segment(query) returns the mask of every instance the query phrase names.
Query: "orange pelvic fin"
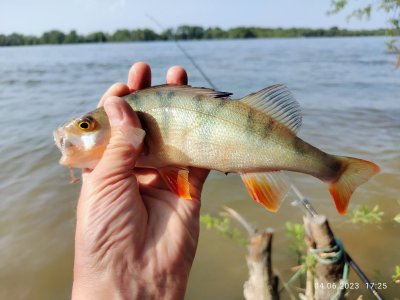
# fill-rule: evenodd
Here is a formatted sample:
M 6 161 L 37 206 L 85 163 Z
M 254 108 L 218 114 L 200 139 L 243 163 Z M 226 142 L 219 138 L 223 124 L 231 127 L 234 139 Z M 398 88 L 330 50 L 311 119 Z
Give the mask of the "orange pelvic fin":
M 289 180 L 286 176 L 282 171 L 273 171 L 275 172 L 257 173 L 244 173 L 240 175 L 248 191 L 252 197 L 255 201 L 261 204 L 270 211 L 276 212 L 279 208 L 281 203 L 289 190 Z
M 166 167 L 159 170 L 160 174 L 171 190 L 176 193 L 179 197 L 184 199 L 191 200 L 190 189 L 190 185 L 188 175 L 189 177 L 189 170 L 185 168 L 173 167 Z
M 348 157 L 343 157 L 337 156 L 338 159 L 342 161 L 343 166 L 343 170 L 339 178 L 334 181 L 329 183 L 329 191 L 331 195 L 334 200 L 335 205 L 338 211 L 341 215 L 345 214 L 347 209 L 350 198 L 355 189 L 360 185 L 366 182 L 373 176 L 379 172 L 380 170 L 379 166 L 369 161 Z

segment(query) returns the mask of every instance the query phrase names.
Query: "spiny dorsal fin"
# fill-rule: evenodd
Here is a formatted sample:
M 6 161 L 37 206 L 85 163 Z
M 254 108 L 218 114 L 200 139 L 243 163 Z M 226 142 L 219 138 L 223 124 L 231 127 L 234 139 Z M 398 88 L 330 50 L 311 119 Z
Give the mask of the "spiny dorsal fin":
M 280 84 L 276 84 L 244 97 L 239 101 L 241 101 L 260 111 L 264 112 L 296 133 L 301 125 L 302 121 L 302 118 L 300 106 L 286 86 Z
M 187 85 L 162 84 L 164 85 L 159 85 L 137 91 L 136 93 L 159 92 L 172 92 L 182 94 L 186 94 L 202 96 L 212 98 L 229 98 L 232 93 L 216 91 L 216 90 L 210 88 L 198 87 L 194 87 Z

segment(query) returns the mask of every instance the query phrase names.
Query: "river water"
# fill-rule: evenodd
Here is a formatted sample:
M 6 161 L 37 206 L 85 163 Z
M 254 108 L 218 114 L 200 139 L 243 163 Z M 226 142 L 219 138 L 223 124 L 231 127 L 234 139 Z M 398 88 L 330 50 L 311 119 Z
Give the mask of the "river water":
M 70 185 L 67 169 L 58 165 L 59 153 L 53 144 L 52 130 L 73 115 L 93 109 L 102 93 L 114 82 L 126 80 L 127 71 L 133 62 L 141 60 L 150 63 L 153 73 L 153 84 L 162 84 L 169 65 L 180 64 L 188 70 L 190 85 L 206 87 L 206 82 L 172 42 L 134 43 L 21 47 L 0 48 L 0 299 L 67 299 L 70 295 L 72 275 L 75 207 L 80 185 Z M 220 90 L 233 92 L 236 98 L 275 83 L 284 83 L 290 88 L 300 103 L 304 112 L 303 125 L 299 135 L 304 139 L 328 152 L 372 160 L 381 166 L 382 172 L 353 195 L 349 210 L 360 204 L 377 205 L 384 211 L 383 222 L 378 225 L 351 224 L 349 217 L 342 217 L 337 214 L 325 185 L 316 179 L 303 175 L 292 176 L 293 180 L 320 213 L 327 215 L 336 234 L 343 242 L 347 250 L 371 279 L 377 283 L 387 283 L 388 287 L 380 292 L 390 299 L 400 294 L 400 288 L 390 281 L 396 264 L 400 264 L 400 224 L 394 223 L 393 218 L 400 210 L 400 73 L 394 69 L 396 56 L 386 53 L 384 37 L 363 38 L 232 40 L 184 42 L 183 46 L 196 60 Z M 212 173 L 204 188 L 202 212 L 217 216 L 224 205 L 234 208 L 258 228 L 274 227 L 273 264 L 285 281 L 289 278 L 296 263 L 288 251 L 289 241 L 284 232 L 285 221 L 302 222 L 303 211 L 290 203 L 296 198 L 290 194 L 277 214 L 269 213 L 251 200 L 238 176 Z M 244 247 L 212 230 L 202 228 L 199 246 L 186 295 L 186 299 L 242 299 L 243 284 L 247 277 Z M 358 290 L 352 291 L 351 299 L 360 294 L 368 294 L 362 284 Z M 355 283 L 358 279 L 353 273 L 349 279 Z

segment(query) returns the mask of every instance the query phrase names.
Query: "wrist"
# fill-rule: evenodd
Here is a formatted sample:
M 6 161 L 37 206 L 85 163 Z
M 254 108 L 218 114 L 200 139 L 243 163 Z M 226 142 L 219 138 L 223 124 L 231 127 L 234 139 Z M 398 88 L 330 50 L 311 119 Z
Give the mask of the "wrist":
M 130 299 L 162 299 L 171 300 L 184 299 L 187 282 L 187 278 L 164 275 L 162 276 L 156 276 L 144 281 L 143 276 L 135 276 L 131 274 L 120 275 L 108 270 L 101 273 L 85 274 L 75 274 L 73 283 L 72 300 L 89 299 Z

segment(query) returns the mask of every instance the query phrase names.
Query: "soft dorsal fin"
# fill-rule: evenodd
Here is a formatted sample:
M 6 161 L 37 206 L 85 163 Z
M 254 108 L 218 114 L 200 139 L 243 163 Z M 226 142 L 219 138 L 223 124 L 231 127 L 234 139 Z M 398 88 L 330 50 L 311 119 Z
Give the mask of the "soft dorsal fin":
M 302 121 L 302 116 L 300 106 L 286 86 L 280 84 L 276 84 L 246 96 L 239 101 L 241 101 L 260 111 L 264 112 L 296 133 L 301 125 Z
M 212 98 L 228 98 L 233 93 L 217 91 L 213 89 L 209 88 L 199 87 L 193 87 L 189 85 L 162 84 L 162 85 L 152 86 L 152 87 L 140 90 L 134 93 L 160 92 L 170 92 L 182 94 L 186 94 L 202 96 Z

